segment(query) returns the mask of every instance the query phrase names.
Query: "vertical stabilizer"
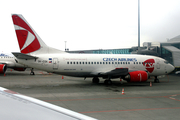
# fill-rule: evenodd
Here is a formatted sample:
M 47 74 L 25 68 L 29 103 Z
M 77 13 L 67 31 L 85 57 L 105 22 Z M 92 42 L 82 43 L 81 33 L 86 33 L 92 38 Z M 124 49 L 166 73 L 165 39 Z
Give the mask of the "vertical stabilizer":
M 59 53 L 64 52 L 47 46 L 38 35 L 28 23 L 22 15 L 17 14 L 13 14 L 12 17 L 15 29 L 15 30 L 17 37 L 19 45 L 19 46 L 21 53 L 28 54 L 35 54 L 52 53 Z

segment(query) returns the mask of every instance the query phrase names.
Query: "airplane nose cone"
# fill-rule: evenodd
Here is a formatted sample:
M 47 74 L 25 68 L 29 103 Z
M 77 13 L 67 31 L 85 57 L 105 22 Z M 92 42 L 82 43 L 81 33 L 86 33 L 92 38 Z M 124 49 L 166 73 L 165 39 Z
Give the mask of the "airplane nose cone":
M 174 66 L 170 64 L 169 66 L 168 64 L 168 73 L 172 72 L 175 68 Z

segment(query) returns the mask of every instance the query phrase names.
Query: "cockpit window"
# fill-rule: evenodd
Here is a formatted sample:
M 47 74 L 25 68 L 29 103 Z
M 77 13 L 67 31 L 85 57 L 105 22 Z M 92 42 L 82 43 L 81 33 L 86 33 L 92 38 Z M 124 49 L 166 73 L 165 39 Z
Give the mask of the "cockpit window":
M 165 65 L 166 64 L 170 63 L 168 61 L 164 61 Z

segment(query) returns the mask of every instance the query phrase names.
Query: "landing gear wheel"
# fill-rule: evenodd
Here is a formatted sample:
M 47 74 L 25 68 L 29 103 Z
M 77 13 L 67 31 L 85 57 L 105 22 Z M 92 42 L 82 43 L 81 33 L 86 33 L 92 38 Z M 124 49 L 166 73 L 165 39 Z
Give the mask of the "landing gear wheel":
M 35 75 L 35 73 L 33 72 L 31 72 L 30 75 Z
M 33 72 L 33 68 L 32 67 L 30 75 L 35 75 L 34 70 Z
M 155 76 L 154 83 L 159 83 L 159 78 L 158 80 L 157 76 Z
M 106 80 L 105 79 L 104 84 L 109 85 L 113 84 L 112 83 L 112 81 L 110 80 Z
M 94 77 L 92 80 L 92 83 L 99 83 L 99 78 L 98 77 Z

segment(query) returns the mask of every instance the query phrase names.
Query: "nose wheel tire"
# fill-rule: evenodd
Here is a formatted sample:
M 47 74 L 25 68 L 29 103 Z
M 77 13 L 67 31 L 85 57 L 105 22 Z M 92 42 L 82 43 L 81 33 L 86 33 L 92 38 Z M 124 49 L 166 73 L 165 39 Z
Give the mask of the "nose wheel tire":
M 35 75 L 34 70 L 33 72 L 34 69 L 32 67 L 30 74 L 31 75 Z
M 157 76 L 155 76 L 154 83 L 159 83 L 159 78 L 158 80 Z

